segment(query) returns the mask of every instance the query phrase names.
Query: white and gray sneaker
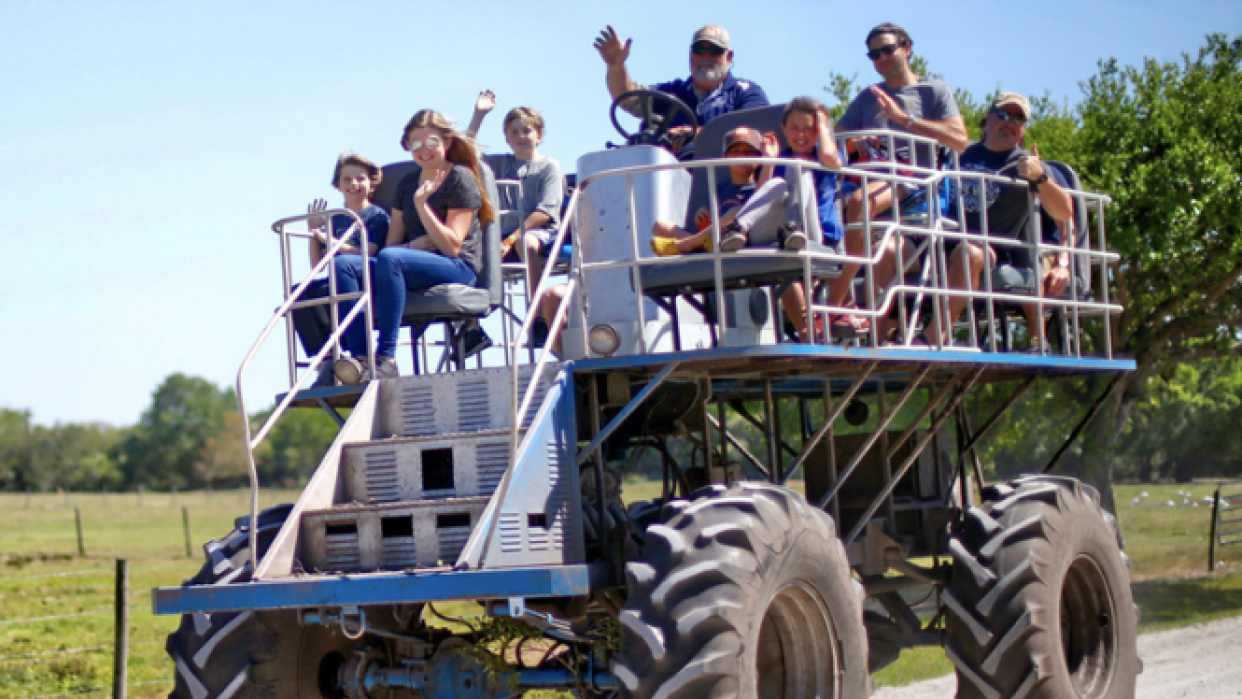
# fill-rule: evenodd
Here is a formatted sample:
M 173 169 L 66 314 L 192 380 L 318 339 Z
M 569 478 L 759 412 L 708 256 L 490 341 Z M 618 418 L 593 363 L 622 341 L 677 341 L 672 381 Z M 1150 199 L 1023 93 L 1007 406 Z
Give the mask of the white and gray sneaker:
M 808 239 L 806 235 L 796 223 L 784 223 L 778 231 L 781 247 L 787 251 L 799 251 L 806 247 Z
M 334 371 L 336 378 L 344 385 L 357 385 L 375 379 L 385 379 L 396 378 L 400 375 L 395 358 L 381 356 L 377 358 L 377 368 L 373 375 L 366 356 L 360 357 L 341 357 L 334 365 Z
M 720 250 L 723 252 L 734 252 L 746 246 L 748 242 L 748 235 L 734 223 L 724 229 L 723 234 L 720 240 Z

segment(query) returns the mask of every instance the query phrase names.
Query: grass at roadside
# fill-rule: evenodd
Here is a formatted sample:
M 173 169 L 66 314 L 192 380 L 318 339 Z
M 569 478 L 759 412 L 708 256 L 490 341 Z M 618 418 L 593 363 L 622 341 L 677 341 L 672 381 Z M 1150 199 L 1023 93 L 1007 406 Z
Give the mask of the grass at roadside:
M 178 584 L 202 566 L 201 542 L 227 533 L 248 507 L 244 494 L 231 491 L 211 494 L 111 494 L 33 495 L 0 495 L 0 661 L 0 699 L 13 699 L 67 693 L 88 698 L 108 695 L 111 682 L 112 611 L 114 557 L 129 557 L 131 567 L 130 696 L 140 699 L 168 695 L 173 670 L 163 650 L 164 637 L 179 623 L 176 617 L 156 617 L 150 613 L 150 588 Z M 1178 489 L 1197 501 L 1213 492 L 1211 486 L 1118 486 L 1116 494 L 1121 525 L 1134 566 L 1134 595 L 1143 610 L 1141 631 L 1158 630 L 1242 614 L 1242 545 L 1221 549 L 1225 570 L 1206 577 L 1207 537 L 1210 508 L 1182 506 Z M 905 652 L 899 662 L 876 674 L 877 685 L 899 685 L 953 671 L 938 647 Z M 626 499 L 649 499 L 660 496 L 660 482 L 626 481 Z M 77 557 L 73 508 L 81 508 L 87 557 Z M 180 508 L 187 507 L 192 528 L 192 556 L 186 557 Z M 295 500 L 296 491 L 264 491 L 263 506 Z M 472 612 L 472 605 L 445 608 L 454 615 Z M 92 651 L 66 651 L 102 647 Z
M 26 495 L 0 495 L 0 699 L 14 699 L 61 694 L 77 697 L 99 697 L 111 694 L 116 557 L 127 557 L 130 567 L 130 651 L 128 696 L 140 699 L 166 696 L 171 689 L 172 669 L 164 650 L 165 637 L 179 624 L 179 618 L 151 614 L 151 588 L 177 585 L 197 572 L 204 560 L 201 543 L 231 531 L 234 518 L 248 511 L 248 497 L 234 491 L 208 494 L 111 494 L 36 495 L 27 500 Z M 86 557 L 78 557 L 73 508 L 81 510 Z M 262 506 L 291 501 L 298 493 L 291 491 L 264 492 Z M 192 556 L 186 557 L 181 507 L 187 508 L 191 526 Z

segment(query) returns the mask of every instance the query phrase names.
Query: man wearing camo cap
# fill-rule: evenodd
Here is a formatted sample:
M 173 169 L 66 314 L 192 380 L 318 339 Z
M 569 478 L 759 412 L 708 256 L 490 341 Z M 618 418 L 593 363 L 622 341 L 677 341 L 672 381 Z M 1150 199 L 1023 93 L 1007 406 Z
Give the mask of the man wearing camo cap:
M 653 85 L 650 89 L 667 93 L 686 103 L 695 113 L 701 127 L 714 118 L 737 110 L 768 105 L 769 101 L 761 87 L 752 81 L 734 77 L 731 72 L 733 57 L 728 31 L 717 25 L 704 25 L 693 34 L 689 53 L 690 75 L 687 79 L 678 79 Z M 625 65 L 633 39 L 622 41 L 612 27 L 608 26 L 595 40 L 594 45 L 607 66 L 606 82 L 613 100 L 625 92 L 646 88 L 630 78 Z M 685 117 L 679 113 L 673 116 L 669 132 L 679 157 L 684 160 L 692 155 L 694 131 Z

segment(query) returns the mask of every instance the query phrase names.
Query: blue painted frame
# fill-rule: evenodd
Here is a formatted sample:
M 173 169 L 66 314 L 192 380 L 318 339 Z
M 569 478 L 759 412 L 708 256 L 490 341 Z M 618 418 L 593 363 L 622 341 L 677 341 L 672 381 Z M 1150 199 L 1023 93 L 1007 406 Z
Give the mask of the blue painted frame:
M 354 574 L 326 576 L 301 576 L 294 579 L 231 584 L 156 588 L 152 594 L 153 613 L 158 615 L 250 610 L 266 610 L 469 600 L 582 596 L 604 583 L 606 571 L 605 564 L 582 564 L 564 566 L 497 570 Z
M 673 362 L 685 363 L 733 359 L 807 359 L 910 362 L 963 365 L 988 365 L 1007 368 L 1025 368 L 1036 371 L 1064 374 L 1129 371 L 1135 370 L 1137 364 L 1131 359 L 1101 359 L 953 350 L 884 348 L 855 348 L 787 343 L 788 344 L 729 347 L 643 355 L 631 355 L 609 358 L 580 359 L 574 362 L 574 372 L 592 372 L 661 365 Z

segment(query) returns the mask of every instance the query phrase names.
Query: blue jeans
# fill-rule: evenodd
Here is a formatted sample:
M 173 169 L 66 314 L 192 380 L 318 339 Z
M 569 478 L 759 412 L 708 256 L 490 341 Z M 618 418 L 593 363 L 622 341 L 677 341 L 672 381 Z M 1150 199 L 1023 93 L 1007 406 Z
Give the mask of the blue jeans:
M 379 336 L 376 356 L 394 358 L 402 317 L 406 302 L 407 291 L 418 291 L 442 284 L 473 284 L 477 274 L 466 262 L 458 258 L 450 258 L 436 253 L 395 246 L 382 249 L 376 257 L 372 279 L 375 310 L 374 317 Z M 347 347 L 356 356 L 365 354 L 366 343 L 365 329 L 356 324 L 350 326 Z
M 327 305 L 293 310 L 293 317 L 295 328 L 308 358 L 314 356 L 325 344 L 331 332 L 329 310 Z M 362 259 L 361 255 L 342 255 L 333 259 L 337 277 L 337 294 L 359 291 L 363 287 Z M 329 281 L 327 277 L 312 280 L 303 294 L 301 300 L 308 300 L 327 297 L 329 293 Z M 361 336 L 365 336 L 365 320 L 360 314 L 343 336 L 343 343 L 346 349 L 353 352 L 349 340 L 354 331 Z M 342 320 L 353 307 L 355 302 L 351 300 L 338 304 L 338 320 Z M 364 342 L 357 351 L 365 355 L 366 346 Z M 370 265 L 374 270 L 374 258 Z

